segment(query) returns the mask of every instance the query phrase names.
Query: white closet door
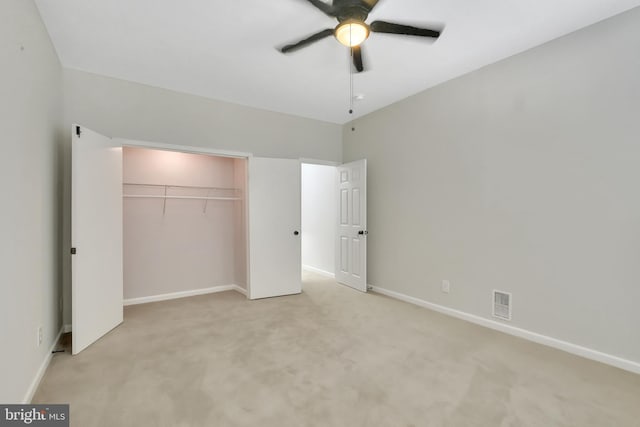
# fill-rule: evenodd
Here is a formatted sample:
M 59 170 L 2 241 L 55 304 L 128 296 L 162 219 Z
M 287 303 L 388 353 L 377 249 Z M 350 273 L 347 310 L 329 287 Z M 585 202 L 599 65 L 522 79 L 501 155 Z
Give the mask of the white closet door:
M 123 268 L 122 147 L 111 139 L 74 124 L 72 144 L 72 246 L 76 252 L 72 257 L 72 354 L 77 354 L 123 321 Z
M 338 171 L 339 176 L 338 205 L 339 209 L 336 245 L 336 281 L 364 292 L 367 292 L 367 281 L 366 277 L 367 243 L 366 186 L 366 159 L 340 165 Z
M 296 160 L 251 157 L 249 161 L 249 230 L 250 262 L 249 299 L 255 299 L 301 293 L 301 239 L 300 235 L 301 213 L 301 191 L 300 162 Z

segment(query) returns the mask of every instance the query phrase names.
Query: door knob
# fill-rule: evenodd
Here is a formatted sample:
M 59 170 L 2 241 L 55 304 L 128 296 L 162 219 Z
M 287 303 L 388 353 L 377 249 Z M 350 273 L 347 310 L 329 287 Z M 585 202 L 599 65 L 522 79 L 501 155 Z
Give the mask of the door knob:
M 296 230 L 292 233 L 296 236 L 299 235 L 299 231 Z
M 368 233 L 368 231 L 364 230 L 359 230 L 358 233 L 360 235 L 367 235 Z

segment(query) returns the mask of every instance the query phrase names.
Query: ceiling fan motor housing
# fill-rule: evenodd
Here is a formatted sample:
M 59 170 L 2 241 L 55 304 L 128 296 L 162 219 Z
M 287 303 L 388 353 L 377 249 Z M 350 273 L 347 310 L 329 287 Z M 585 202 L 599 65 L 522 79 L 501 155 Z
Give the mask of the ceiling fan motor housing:
M 368 14 L 372 8 L 367 3 L 362 0 L 344 0 L 334 2 L 334 6 L 337 10 L 336 18 L 341 22 L 348 20 L 355 20 L 364 22 L 368 18 Z

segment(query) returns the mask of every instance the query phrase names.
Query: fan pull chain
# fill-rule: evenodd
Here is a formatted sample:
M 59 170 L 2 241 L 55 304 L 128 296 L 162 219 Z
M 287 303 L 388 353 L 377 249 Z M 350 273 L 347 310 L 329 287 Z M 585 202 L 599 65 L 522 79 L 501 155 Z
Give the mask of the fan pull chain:
M 350 83 L 350 91 L 349 96 L 350 94 L 349 107 L 350 105 L 349 111 L 349 115 L 353 114 L 353 69 L 352 65 L 354 52 L 353 47 L 349 47 L 349 52 L 350 52 L 348 64 Z M 350 39 L 350 46 L 351 44 L 351 27 L 349 27 Z
M 349 68 L 350 86 L 350 91 L 349 96 L 350 94 L 350 99 L 349 106 L 350 104 L 349 114 L 353 114 L 353 101 L 354 97 L 353 90 L 353 71 L 351 65 L 352 58 L 353 54 L 353 50 L 351 47 L 350 52 L 351 52 L 349 64 Z

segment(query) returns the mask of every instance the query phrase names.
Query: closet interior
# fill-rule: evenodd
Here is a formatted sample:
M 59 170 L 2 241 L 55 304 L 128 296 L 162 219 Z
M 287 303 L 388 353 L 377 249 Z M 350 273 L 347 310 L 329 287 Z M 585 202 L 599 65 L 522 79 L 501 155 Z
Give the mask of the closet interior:
M 225 287 L 232 288 L 246 294 L 247 284 L 246 186 L 247 176 L 247 158 L 236 158 L 135 147 L 123 147 L 123 223 L 124 295 L 125 305 L 138 302 L 144 302 L 164 296 L 204 293 Z

